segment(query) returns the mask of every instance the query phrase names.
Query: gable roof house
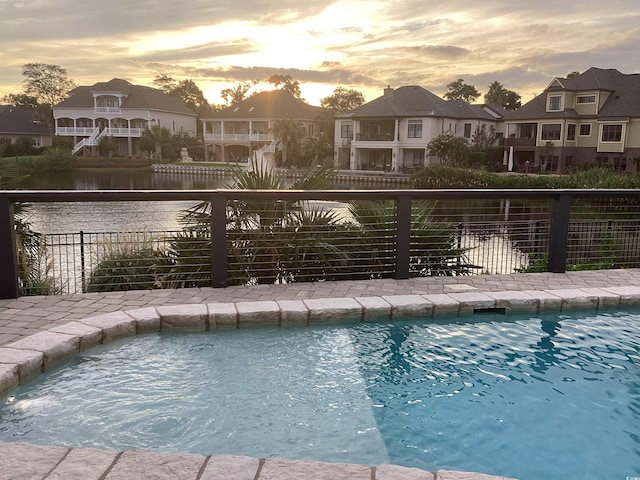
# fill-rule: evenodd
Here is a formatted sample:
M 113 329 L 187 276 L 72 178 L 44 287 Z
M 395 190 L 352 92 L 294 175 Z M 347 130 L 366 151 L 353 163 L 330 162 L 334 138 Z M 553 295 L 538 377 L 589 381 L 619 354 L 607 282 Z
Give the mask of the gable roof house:
M 385 87 L 383 95 L 349 112 L 337 116 L 335 123 L 335 135 L 334 162 L 340 169 L 398 172 L 407 172 L 425 165 L 437 163 L 438 159 L 427 156 L 426 147 L 432 139 L 445 132 L 470 139 L 478 126 L 485 125 L 494 127 L 498 137 L 502 135 L 505 110 L 500 107 L 485 105 L 473 105 L 461 100 L 445 100 L 419 86 L 405 86 L 395 89 Z
M 28 138 L 31 143 L 34 147 L 46 147 L 51 146 L 52 138 L 50 129 L 47 124 L 36 119 L 36 110 L 29 108 L 23 108 L 7 105 L 0 105 L 0 138 L 10 139 L 11 143 L 15 143 L 19 138 Z
M 640 74 L 623 74 L 614 69 L 591 68 L 574 78 L 555 78 L 543 92 L 514 112 L 507 119 L 507 137 L 504 144 L 507 149 L 513 147 L 515 164 L 521 171 L 524 164 L 535 170 L 562 172 L 575 165 L 594 164 L 609 165 L 618 170 L 638 172 L 638 158 L 640 154 Z
M 210 117 L 202 119 L 206 159 L 214 161 L 245 161 L 255 155 L 260 158 L 266 153 L 274 154 L 278 144 L 272 130 L 276 120 L 287 119 L 299 122 L 304 129 L 305 137 L 317 135 L 321 127 L 320 117 L 326 109 L 309 105 L 283 89 L 261 92 L 214 113 Z
M 192 111 L 178 98 L 168 95 L 157 89 L 149 87 L 134 85 L 122 79 L 113 79 L 109 81 L 97 83 L 92 86 L 80 86 L 70 92 L 67 98 L 53 107 L 56 135 L 72 137 L 75 145 L 73 149 L 74 154 L 84 150 L 94 150 L 103 136 L 111 136 L 118 142 L 119 154 L 131 156 L 141 154 L 139 141 L 144 130 L 155 125 L 168 128 L 171 133 L 184 131 L 196 134 L 197 115 Z

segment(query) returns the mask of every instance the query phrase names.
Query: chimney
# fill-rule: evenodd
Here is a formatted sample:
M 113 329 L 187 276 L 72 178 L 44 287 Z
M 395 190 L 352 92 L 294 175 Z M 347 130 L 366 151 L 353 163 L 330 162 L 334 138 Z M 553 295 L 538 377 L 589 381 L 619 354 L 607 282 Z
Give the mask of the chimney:
M 382 91 L 384 92 L 384 96 L 386 96 L 390 95 L 393 91 L 394 89 L 389 86 L 388 86 Z

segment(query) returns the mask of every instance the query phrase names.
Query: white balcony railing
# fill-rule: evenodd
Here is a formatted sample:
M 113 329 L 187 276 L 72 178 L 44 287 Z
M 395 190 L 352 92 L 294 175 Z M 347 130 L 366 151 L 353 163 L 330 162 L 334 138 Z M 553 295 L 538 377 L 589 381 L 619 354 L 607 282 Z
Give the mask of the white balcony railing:
M 139 128 L 110 128 L 105 130 L 107 130 L 107 134 L 112 136 L 119 137 L 140 137 L 145 129 Z
M 119 114 L 122 112 L 121 111 L 120 107 L 94 107 L 94 113 L 105 114 Z
M 94 132 L 94 127 L 56 127 L 56 134 L 66 136 L 83 136 L 90 135 Z
M 86 136 L 91 135 L 94 131 L 94 127 L 56 127 L 56 135 L 67 136 Z M 104 134 L 119 137 L 140 137 L 145 129 L 143 128 L 108 128 Z
M 274 140 L 274 136 L 271 134 L 229 134 L 209 133 L 205 133 L 204 137 L 205 141 L 218 142 L 224 141 L 225 142 L 271 142 Z

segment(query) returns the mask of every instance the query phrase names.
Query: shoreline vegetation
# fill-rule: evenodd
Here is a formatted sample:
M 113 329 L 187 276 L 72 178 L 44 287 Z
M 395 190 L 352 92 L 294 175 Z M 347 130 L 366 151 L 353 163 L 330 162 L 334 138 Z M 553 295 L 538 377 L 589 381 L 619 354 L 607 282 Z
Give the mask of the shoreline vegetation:
M 530 174 L 499 172 L 491 172 L 480 169 L 436 165 L 424 167 L 415 171 L 411 175 L 368 171 L 340 171 L 336 173 L 339 178 L 351 178 L 356 184 L 359 180 L 365 182 L 378 179 L 380 183 L 409 188 L 425 189 L 466 188 L 567 188 L 640 188 L 640 176 L 616 171 L 610 168 L 596 167 L 563 174 Z M 102 157 L 72 157 L 50 154 L 48 155 L 0 158 L 0 171 L 10 169 L 17 171 L 21 175 L 37 175 L 43 173 L 69 171 L 75 169 L 109 171 L 153 171 L 178 172 L 182 174 L 202 175 L 209 168 L 213 171 L 231 174 L 236 169 L 246 165 L 221 162 L 175 162 L 160 164 L 160 168 L 153 169 L 155 161 L 146 158 Z M 306 171 L 301 169 L 281 169 L 284 174 L 297 178 Z

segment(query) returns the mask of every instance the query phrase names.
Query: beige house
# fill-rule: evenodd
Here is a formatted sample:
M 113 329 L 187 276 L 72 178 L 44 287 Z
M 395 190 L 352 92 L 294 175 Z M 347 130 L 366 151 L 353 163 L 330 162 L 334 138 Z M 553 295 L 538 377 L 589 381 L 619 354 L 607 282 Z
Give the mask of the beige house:
M 325 109 L 310 105 L 283 90 L 272 90 L 258 93 L 227 108 L 213 113 L 209 118 L 202 119 L 205 150 L 205 158 L 209 161 L 245 161 L 256 156 L 261 157 L 266 153 L 274 153 L 277 147 L 275 138 L 272 131 L 275 122 L 282 119 L 297 121 L 303 128 L 306 136 L 317 136 L 321 127 L 320 118 Z
M 21 108 L 8 105 L 0 105 L 0 138 L 8 139 L 12 144 L 22 138 L 27 138 L 33 147 L 39 148 L 51 146 L 52 138 L 51 132 L 49 127 L 46 123 L 39 121 L 36 117 L 36 110 L 29 108 Z
M 94 150 L 103 136 L 111 136 L 117 141 L 120 155 L 131 156 L 140 155 L 139 140 L 144 130 L 155 125 L 167 128 L 172 133 L 183 131 L 196 134 L 197 116 L 179 99 L 154 88 L 135 85 L 120 79 L 113 79 L 107 82 L 96 83 L 95 85 L 77 87 L 70 92 L 68 98 L 53 107 L 55 123 L 55 135 L 73 137 L 74 144 L 73 153 Z
M 447 132 L 470 140 L 477 128 L 483 125 L 487 128 L 494 127 L 498 138 L 502 136 L 504 127 L 503 118 L 506 112 L 500 107 L 485 105 L 473 105 L 461 100 L 445 100 L 419 86 L 404 86 L 396 89 L 386 88 L 382 96 L 336 118 L 334 156 L 335 164 L 341 169 L 395 172 L 408 172 L 426 165 L 438 163 L 438 159 L 428 156 L 426 149 L 430 141 L 442 133 Z
M 542 93 L 516 111 L 510 114 L 506 120 L 505 149 L 510 150 L 512 146 L 516 170 L 543 171 L 564 171 L 576 165 L 593 164 L 607 165 L 621 171 L 638 172 L 640 157 L 640 74 L 623 74 L 614 69 L 591 68 L 574 78 L 555 78 Z

